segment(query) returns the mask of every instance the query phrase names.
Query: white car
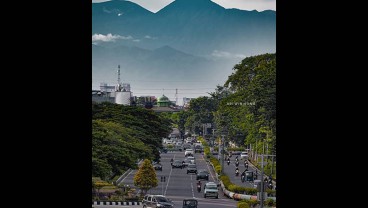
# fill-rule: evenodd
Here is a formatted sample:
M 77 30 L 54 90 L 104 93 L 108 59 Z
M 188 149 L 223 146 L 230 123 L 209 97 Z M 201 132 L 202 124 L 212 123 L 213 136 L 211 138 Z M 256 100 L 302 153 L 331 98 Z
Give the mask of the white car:
M 191 164 L 195 164 L 195 158 L 192 156 L 188 156 L 187 158 L 190 162 Z
M 191 156 L 189 155 L 193 156 L 194 155 L 194 151 L 191 149 L 186 149 L 185 152 L 185 158 L 187 156 Z
M 241 152 L 240 157 L 240 159 L 244 159 L 247 160 L 248 158 L 248 153 L 246 152 Z
M 212 182 L 209 182 L 205 184 L 204 189 L 204 198 L 209 197 L 213 197 L 218 198 L 218 187 L 216 183 Z

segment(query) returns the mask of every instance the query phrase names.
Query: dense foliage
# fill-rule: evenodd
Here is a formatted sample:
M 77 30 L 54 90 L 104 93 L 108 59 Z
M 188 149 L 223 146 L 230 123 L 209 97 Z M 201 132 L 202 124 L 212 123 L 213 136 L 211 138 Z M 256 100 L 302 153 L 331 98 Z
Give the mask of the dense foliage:
M 233 72 L 223 86 L 217 86 L 215 92 L 210 93 L 210 97 L 201 97 L 191 100 L 189 110 L 178 114 L 178 120 L 182 122 L 178 126 L 180 130 L 186 130 L 198 134 L 201 132 L 203 123 L 211 123 L 215 127 L 217 136 L 225 134 L 229 140 L 233 142 L 239 146 L 250 145 L 259 152 L 263 152 L 263 145 L 266 146 L 266 153 L 271 154 L 276 154 L 276 54 L 265 54 L 246 58 L 234 66 Z M 211 129 L 205 133 L 212 134 Z
M 212 128 L 207 129 L 206 135 L 212 135 L 212 129 L 214 128 L 216 137 L 226 134 L 225 143 L 232 142 L 241 148 L 251 148 L 250 156 L 252 160 L 256 160 L 257 153 L 276 154 L 276 54 L 264 54 L 245 58 L 233 67 L 233 72 L 223 86 L 217 86 L 215 92 L 210 93 L 210 97 L 200 97 L 190 101 L 190 105 L 189 110 L 178 114 L 178 126 L 181 131 L 188 131 L 197 134 L 201 134 L 203 124 L 208 123 L 212 123 Z M 268 175 L 271 169 L 266 167 L 265 170 Z M 270 158 L 265 159 L 270 161 Z
M 132 107 L 108 103 L 92 103 L 92 176 L 102 178 L 100 179 L 108 180 L 121 173 L 127 169 L 136 167 L 136 162 L 140 159 L 147 158 L 153 160 L 159 160 L 159 154 L 158 149 L 162 147 L 161 138 L 166 136 L 170 133 L 171 129 L 170 121 L 157 114 L 150 110 L 139 107 Z

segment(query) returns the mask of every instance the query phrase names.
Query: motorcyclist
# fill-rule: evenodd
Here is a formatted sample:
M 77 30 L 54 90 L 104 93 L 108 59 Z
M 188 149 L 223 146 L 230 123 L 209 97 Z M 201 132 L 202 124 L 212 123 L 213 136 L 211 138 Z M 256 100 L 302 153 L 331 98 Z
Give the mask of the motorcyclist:
M 236 176 L 240 175 L 239 174 L 239 170 L 238 167 L 236 167 L 235 172 Z
M 197 191 L 200 192 L 201 192 L 201 185 L 199 184 L 197 184 Z
M 199 179 L 197 182 L 197 191 L 200 192 L 201 190 L 201 181 Z
M 228 158 L 227 163 L 229 166 L 230 163 L 230 159 Z
M 254 175 L 254 179 L 257 179 L 258 177 L 257 173 L 258 175 L 257 170 L 257 168 Z
M 172 157 L 170 161 L 171 165 L 173 164 L 173 159 Z
M 241 174 L 241 179 L 243 183 L 245 180 L 246 170 L 244 170 Z
M 239 161 L 236 161 L 235 164 L 237 168 L 239 164 Z

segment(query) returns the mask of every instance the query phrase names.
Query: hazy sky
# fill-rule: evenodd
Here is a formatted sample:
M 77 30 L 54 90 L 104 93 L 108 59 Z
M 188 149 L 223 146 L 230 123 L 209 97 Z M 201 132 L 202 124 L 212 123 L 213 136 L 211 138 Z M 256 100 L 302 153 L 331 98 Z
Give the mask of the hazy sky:
M 237 8 L 243 10 L 256 10 L 260 11 L 267 10 L 275 10 L 276 12 L 276 0 L 211 0 L 214 2 L 220 5 L 225 8 Z M 153 12 L 157 12 L 158 11 L 170 3 L 174 1 L 175 0 L 129 0 L 132 2 L 136 3 L 145 8 Z M 92 2 L 103 2 L 108 0 L 92 0 Z

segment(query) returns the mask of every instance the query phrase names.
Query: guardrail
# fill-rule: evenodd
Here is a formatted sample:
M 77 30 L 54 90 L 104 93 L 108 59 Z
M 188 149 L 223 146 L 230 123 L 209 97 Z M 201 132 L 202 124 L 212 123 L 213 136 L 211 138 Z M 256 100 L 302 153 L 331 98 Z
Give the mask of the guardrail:
M 125 176 L 129 174 L 132 170 L 130 167 L 129 169 L 122 174 L 116 181 L 116 184 L 119 185 Z
M 127 175 L 133 170 L 130 168 L 122 174 L 116 181 L 116 184 L 119 185 L 120 185 L 121 181 L 125 178 L 123 177 L 127 177 L 125 176 Z M 138 163 L 138 167 L 143 160 L 142 158 L 140 161 L 138 161 L 137 165 Z

